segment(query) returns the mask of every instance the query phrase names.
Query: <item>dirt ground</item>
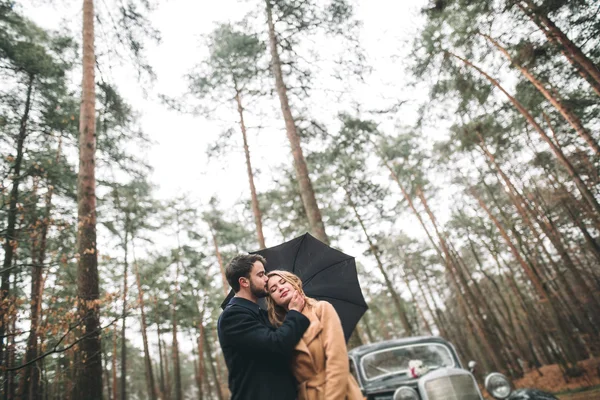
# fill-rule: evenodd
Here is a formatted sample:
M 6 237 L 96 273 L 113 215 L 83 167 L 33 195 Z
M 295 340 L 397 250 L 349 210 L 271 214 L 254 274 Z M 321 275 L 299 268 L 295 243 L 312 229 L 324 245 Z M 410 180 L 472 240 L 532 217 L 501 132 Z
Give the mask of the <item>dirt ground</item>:
M 591 390 L 587 390 L 583 392 L 579 392 L 570 394 L 560 394 L 556 396 L 561 400 L 600 400 L 600 388 L 592 388 Z
M 584 374 L 576 378 L 570 378 L 566 381 L 560 369 L 557 365 L 551 365 L 542 367 L 539 371 L 532 371 L 528 373 L 521 379 L 514 382 L 517 388 L 526 387 L 531 387 L 552 393 L 556 393 L 561 400 L 600 400 L 600 359 L 596 358 L 580 362 L 579 364 L 584 370 Z M 580 391 L 585 388 L 591 388 L 588 390 Z

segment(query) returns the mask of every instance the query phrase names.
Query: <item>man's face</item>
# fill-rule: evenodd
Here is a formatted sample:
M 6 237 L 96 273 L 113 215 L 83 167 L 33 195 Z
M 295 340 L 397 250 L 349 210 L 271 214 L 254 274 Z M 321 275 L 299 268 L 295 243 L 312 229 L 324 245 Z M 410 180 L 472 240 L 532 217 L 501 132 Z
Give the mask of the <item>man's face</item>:
M 268 278 L 265 271 L 264 266 L 261 261 L 256 261 L 253 265 L 252 269 L 250 273 L 250 278 L 249 280 L 251 293 L 258 298 L 262 298 L 268 296 L 268 291 L 267 286 Z

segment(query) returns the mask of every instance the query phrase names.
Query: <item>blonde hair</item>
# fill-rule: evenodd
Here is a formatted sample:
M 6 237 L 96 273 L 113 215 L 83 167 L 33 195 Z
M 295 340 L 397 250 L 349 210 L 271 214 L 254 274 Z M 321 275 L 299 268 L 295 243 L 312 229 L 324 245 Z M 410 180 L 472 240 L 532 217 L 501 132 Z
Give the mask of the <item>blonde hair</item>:
M 288 283 L 301 295 L 305 297 L 307 306 L 314 306 L 317 301 L 306 296 L 302 288 L 302 281 L 298 276 L 290 272 L 281 270 L 275 270 L 268 273 L 267 275 L 269 279 L 274 276 L 278 276 Z M 269 294 L 266 298 L 268 316 L 271 324 L 277 327 L 281 326 L 286 317 L 287 311 L 284 307 L 278 306 Z

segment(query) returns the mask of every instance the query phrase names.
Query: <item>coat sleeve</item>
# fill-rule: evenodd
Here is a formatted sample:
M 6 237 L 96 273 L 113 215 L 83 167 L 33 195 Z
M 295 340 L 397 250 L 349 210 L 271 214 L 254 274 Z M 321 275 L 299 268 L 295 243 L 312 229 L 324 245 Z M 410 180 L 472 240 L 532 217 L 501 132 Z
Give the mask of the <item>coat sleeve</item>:
M 340 319 L 333 306 L 329 302 L 321 301 L 321 322 L 323 329 L 322 334 L 325 353 L 325 370 L 326 374 L 325 395 L 325 400 L 342 400 L 346 398 L 348 381 L 349 367 L 349 362 L 344 334 Z
M 230 310 L 223 313 L 219 322 L 219 328 L 225 341 L 232 346 L 247 352 L 264 355 L 275 354 L 287 357 L 291 357 L 293 350 L 310 324 L 309 320 L 299 312 L 293 311 L 288 312 L 282 326 L 274 330 L 264 325 L 260 320 L 250 313 L 243 310 L 238 311 Z

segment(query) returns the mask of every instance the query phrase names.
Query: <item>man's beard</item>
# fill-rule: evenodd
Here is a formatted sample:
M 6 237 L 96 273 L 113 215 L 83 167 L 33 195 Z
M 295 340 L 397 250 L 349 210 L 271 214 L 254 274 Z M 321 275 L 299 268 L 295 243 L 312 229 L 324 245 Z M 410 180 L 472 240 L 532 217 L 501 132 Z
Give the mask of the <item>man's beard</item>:
M 263 298 L 268 296 L 268 292 L 266 288 L 266 285 L 261 288 L 262 287 L 256 286 L 254 285 L 252 281 L 250 281 L 250 288 L 251 292 L 255 297 L 259 298 Z

